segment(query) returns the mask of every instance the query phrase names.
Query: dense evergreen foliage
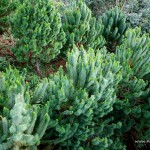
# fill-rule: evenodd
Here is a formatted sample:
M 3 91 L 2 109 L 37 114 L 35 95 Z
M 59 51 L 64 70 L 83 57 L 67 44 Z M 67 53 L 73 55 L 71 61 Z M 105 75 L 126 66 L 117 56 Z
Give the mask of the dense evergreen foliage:
M 40 143 L 40 139 L 43 135 L 48 125 L 49 119 L 49 117 L 47 113 L 48 108 L 48 104 L 45 104 L 42 109 L 40 106 L 36 105 L 30 105 L 29 85 L 25 82 L 25 72 L 21 75 L 19 71 L 9 68 L 5 72 L 1 72 L 0 75 L 0 108 L 1 106 L 0 113 L 1 118 L 0 123 L 0 150 L 13 149 L 15 149 L 14 150 L 27 148 L 28 149 L 36 149 L 37 145 Z
M 104 13 L 108 10 L 112 8 L 113 7 L 117 6 L 123 10 L 127 17 L 127 21 L 130 23 L 131 27 L 135 27 L 140 26 L 142 29 L 142 31 L 150 33 L 150 1 L 148 0 L 85 0 L 85 1 L 90 8 L 96 17 L 97 16 L 102 15 Z
M 104 27 L 103 36 L 105 37 L 106 41 L 106 43 L 108 50 L 113 51 L 115 50 L 116 46 L 120 45 L 124 37 L 124 35 L 128 27 L 127 22 L 126 24 L 126 19 L 125 15 L 121 12 L 122 11 L 118 9 L 120 8 L 115 7 L 117 8 L 110 9 L 112 10 L 106 11 L 106 12 L 102 17 L 102 21 L 105 28 Z
M 35 91 L 35 93 L 42 93 L 42 95 L 39 95 L 40 101 L 45 102 L 50 101 L 50 110 L 49 114 L 51 118 L 47 133 L 44 138 L 43 142 L 47 142 L 58 146 L 63 149 L 80 149 L 89 148 L 94 149 L 105 148 L 107 149 L 112 143 L 110 136 L 113 135 L 115 129 L 120 127 L 120 123 L 115 124 L 111 124 L 112 118 L 107 118 L 103 121 L 102 117 L 106 116 L 112 109 L 116 97 L 114 91 L 115 91 L 115 87 L 121 78 L 121 73 L 115 74 L 115 72 L 120 72 L 120 67 L 118 63 L 114 60 L 114 55 L 106 56 L 106 50 L 101 50 L 104 52 L 95 54 L 91 48 L 86 52 L 83 48 L 79 51 L 77 47 L 74 47 L 73 51 L 68 54 L 68 59 L 67 70 L 65 74 L 61 68 L 54 76 L 52 76 L 47 83 L 44 79 L 43 84 L 40 84 Z M 105 63 L 106 59 L 111 59 L 112 59 L 111 63 Z M 109 67 L 109 71 L 105 69 Z M 102 120 L 99 122 L 100 118 Z M 33 99 L 36 100 L 36 98 Z
M 65 48 L 67 49 L 69 48 L 67 47 L 72 48 L 74 44 L 78 47 L 82 46 L 83 44 L 85 48 L 91 47 L 92 48 L 100 48 L 104 46 L 105 42 L 104 37 L 103 39 L 102 34 L 104 27 L 102 24 L 102 23 L 101 19 L 96 20 L 96 18 L 92 16 L 91 10 L 86 6 L 86 4 L 81 1 L 77 2 L 73 1 L 72 3 L 71 1 L 70 7 L 67 9 L 66 9 L 64 17 L 64 23 L 63 27 L 66 34 L 67 42 Z
M 60 16 L 58 12 L 53 5 L 49 0 L 41 1 L 43 0 L 24 0 L 19 6 L 15 13 L 11 17 L 11 31 L 13 35 L 16 40 L 16 45 L 12 49 L 13 52 L 17 58 L 17 60 L 22 62 L 32 60 L 39 59 L 44 62 L 48 62 L 52 59 L 56 57 L 59 53 L 62 46 L 65 41 L 65 34 L 62 29 L 61 27 L 62 25 Z
M 10 4 L 17 6 L 15 11 L 11 13 L 10 17 L 5 16 L 10 22 L 11 39 L 13 43 L 10 49 L 6 46 L 8 41 L 3 42 L 6 47 L 0 50 L 0 150 L 75 150 L 128 150 L 130 145 L 131 146 L 141 149 L 150 149 L 148 141 L 150 137 L 150 40 L 149 33 L 144 33 L 145 29 L 139 27 L 133 28 L 129 27 L 126 18 L 127 17 L 120 8 L 120 6 L 108 10 L 102 14 L 105 8 L 100 13 L 95 16 L 83 0 L 74 1 L 64 0 L 15 0 Z M 90 7 L 99 1 L 87 1 Z M 4 52 L 9 55 L 10 60 L 1 53 Z M 143 140 L 145 144 L 134 142 Z M 47 74 L 42 73 L 44 67 Z M 3 26 L 0 22 L 0 30 Z M 122 0 L 120 4 L 122 6 Z M 7 9 L 9 4 L 7 3 Z
M 141 136 L 143 133 L 146 134 L 142 129 L 145 125 L 146 128 L 147 126 L 148 121 L 146 121 L 146 117 L 149 117 L 149 105 L 146 99 L 147 99 L 150 92 L 150 88 L 148 82 L 150 82 L 143 77 L 150 74 L 150 50 L 149 52 L 150 45 L 150 39 L 147 34 L 142 35 L 140 27 L 135 29 L 129 29 L 126 33 L 125 39 L 124 40 L 121 46 L 117 47 L 116 56 L 116 57 L 123 69 L 122 72 L 123 77 L 120 83 L 119 84 L 118 95 L 118 99 L 115 105 L 114 106 L 113 116 L 117 117 L 116 118 L 116 122 L 118 120 L 122 121 L 122 128 L 120 131 L 123 133 L 128 132 L 126 131 L 136 130 L 136 133 Z M 115 115 L 117 113 L 121 114 L 119 116 Z M 140 122 L 139 124 L 139 120 L 143 120 Z M 147 135 L 148 137 L 148 132 Z

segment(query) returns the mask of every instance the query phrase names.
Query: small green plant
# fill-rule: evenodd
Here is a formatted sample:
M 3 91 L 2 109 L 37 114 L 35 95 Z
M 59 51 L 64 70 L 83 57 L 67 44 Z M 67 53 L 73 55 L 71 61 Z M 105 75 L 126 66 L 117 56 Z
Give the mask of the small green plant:
M 96 18 L 92 17 L 92 13 L 85 3 L 80 0 L 79 2 L 73 1 L 66 10 L 64 17 L 64 19 L 63 28 L 66 34 L 67 41 L 65 47 L 66 49 L 70 48 L 72 49 L 74 44 L 78 47 L 80 47 L 82 45 L 86 48 L 92 47 L 90 48 L 98 49 L 104 46 L 105 42 L 104 37 L 103 39 L 102 34 L 104 27 L 102 24 L 102 23 L 101 19 L 96 20 Z
M 117 7 L 108 11 L 98 19 L 94 17 L 84 1 L 78 0 L 79 1 L 59 0 L 54 1 L 48 0 L 19 0 L 17 9 L 14 15 L 10 19 L 12 27 L 12 31 L 15 41 L 12 51 L 20 63 L 16 66 L 19 70 L 8 67 L 9 63 L 8 59 L 3 57 L 2 50 L 0 54 L 0 71 L 8 68 L 0 74 L 0 150 L 35 150 L 39 149 L 50 150 L 122 150 L 128 149 L 128 145 L 137 140 L 147 140 L 150 136 L 150 40 L 149 33 L 143 33 L 141 28 L 128 28 L 125 15 Z M 60 53 L 60 51 L 67 53 L 67 60 L 63 59 L 59 60 L 60 56 L 54 61 L 50 61 Z M 32 69 L 35 62 L 38 70 L 40 66 L 43 73 L 39 77 Z M 136 144 L 137 149 L 143 149 L 149 144 Z M 43 78 L 44 74 L 48 74 L 48 78 Z M 93 0 L 91 4 L 99 2 Z M 26 65 L 26 69 L 23 69 L 22 65 Z M 61 63 L 63 66 L 58 69 Z
M 49 103 L 44 103 L 46 104 L 42 106 L 36 105 L 30 105 L 29 85 L 24 81 L 25 77 L 23 73 L 21 77 L 21 75 L 18 70 L 9 68 L 4 72 L 0 72 L 0 150 L 10 150 L 25 149 L 29 150 L 33 149 L 37 149 L 37 145 L 41 144 L 40 143 L 40 140 L 45 132 L 46 128 L 47 130 L 48 123 L 50 119 L 47 110 L 48 112 Z
M 18 93 L 22 94 L 25 93 L 27 94 L 26 97 L 28 97 L 28 89 L 29 91 L 28 87 L 28 83 L 27 85 L 24 80 L 25 80 L 25 78 L 26 70 L 23 71 L 21 75 L 20 74 L 18 70 L 17 69 L 13 69 L 10 67 L 4 72 L 0 72 L 0 108 L 3 109 L 4 107 L 11 108 L 13 107 L 14 103 L 15 95 L 20 94 Z M 26 99 L 27 101 L 29 100 L 27 99 Z
M 35 62 L 37 60 L 48 63 L 49 62 L 53 59 L 60 53 L 60 49 L 61 49 L 65 41 L 65 34 L 62 29 L 61 27 L 62 25 L 60 16 L 58 12 L 53 5 L 52 1 L 46 0 L 24 0 L 18 7 L 18 8 L 15 13 L 11 16 L 10 21 L 11 19 L 11 31 L 13 35 L 16 40 L 16 44 L 12 49 L 12 50 L 18 61 L 23 62 L 31 61 Z
M 102 35 L 103 35 L 106 41 L 106 45 L 108 50 L 112 52 L 113 51 L 115 51 L 116 47 L 117 46 L 121 44 L 123 40 L 124 36 L 125 33 L 128 27 L 127 23 L 126 22 L 126 17 L 121 11 L 118 7 L 112 9 L 107 11 L 102 17 L 102 21 L 104 26 L 104 30 Z

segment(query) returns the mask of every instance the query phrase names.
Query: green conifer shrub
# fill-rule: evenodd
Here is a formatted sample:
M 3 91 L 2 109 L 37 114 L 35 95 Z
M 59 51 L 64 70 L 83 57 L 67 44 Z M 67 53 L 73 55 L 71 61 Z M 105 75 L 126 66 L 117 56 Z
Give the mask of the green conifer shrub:
M 0 150 L 19 150 L 23 149 L 30 150 L 37 149 L 37 145 L 41 144 L 40 143 L 40 140 L 44 133 L 47 128 L 49 120 L 50 120 L 48 113 L 49 104 L 47 103 L 46 102 L 43 106 L 35 105 L 30 106 L 30 98 L 28 84 L 25 84 L 24 78 L 24 74 L 20 75 L 18 70 L 9 68 L 4 72 L 0 72 L 0 108 Z
M 49 101 L 50 105 L 49 114 L 51 119 L 47 130 L 45 135 L 41 141 L 41 143 L 45 144 L 49 143 L 52 147 L 52 145 L 60 149 L 109 149 L 110 147 L 113 149 L 111 136 L 113 135 L 115 130 L 121 127 L 121 123 L 112 124 L 113 117 L 105 117 L 113 109 L 113 105 L 116 99 L 115 91 L 119 81 L 121 80 L 120 67 L 119 63 L 115 59 L 114 54 L 107 54 L 106 50 L 103 49 L 95 54 L 94 50 L 90 48 L 87 52 L 82 47 L 80 50 L 76 47 L 74 47 L 73 51 L 68 53 L 68 57 L 67 70 L 65 74 L 61 68 L 55 75 L 54 75 L 49 78 L 48 81 L 44 79 L 43 83 L 40 83 L 37 87 L 34 93 L 38 96 L 38 98 L 42 103 Z M 36 103 L 37 97 L 33 97 L 33 102 Z M 120 149 L 124 147 L 122 144 Z
M 40 143 L 40 139 L 43 135 L 44 134 L 47 127 L 49 121 L 49 117 L 46 111 L 46 105 L 42 111 L 40 109 L 42 108 L 31 106 L 29 104 L 25 103 L 24 98 L 22 94 L 19 94 L 15 96 L 15 103 L 13 108 L 9 111 L 9 109 L 5 108 L 4 108 L 3 112 L 3 116 L 1 116 L 2 120 L 0 122 L 0 127 L 1 125 L 0 132 L 1 137 L 0 140 L 0 149 L 3 150 L 9 150 L 13 149 L 14 150 L 21 149 L 25 149 L 29 150 L 33 149 L 37 149 L 37 145 L 41 144 Z M 6 114 L 7 116 L 4 115 Z
M 115 51 L 116 47 L 116 46 L 120 45 L 123 40 L 124 36 L 125 33 L 128 27 L 128 24 L 126 22 L 126 17 L 121 11 L 118 7 L 116 7 L 109 10 L 106 12 L 105 13 L 102 17 L 102 22 L 104 26 L 103 34 L 102 34 L 104 37 L 106 41 L 106 45 L 108 50 L 112 52 L 113 51 Z
M 91 11 L 87 6 L 85 3 L 80 0 L 77 2 L 75 1 L 71 2 L 71 3 L 66 10 L 64 15 L 64 19 L 63 28 L 66 34 L 67 41 L 65 47 L 66 49 L 71 48 L 71 50 L 74 44 L 78 47 L 79 47 L 82 45 L 86 48 L 90 47 L 95 49 L 96 48 L 100 48 L 104 46 L 105 42 L 104 38 L 102 36 L 103 29 L 104 27 L 102 24 L 102 23 L 101 19 L 96 20 L 96 18 L 92 17 L 92 15 Z
M 124 133 L 133 129 L 138 129 L 136 132 L 139 136 L 141 131 L 142 132 L 143 128 L 149 121 L 145 118 L 149 116 L 149 103 L 150 102 L 146 101 L 148 93 L 150 92 L 150 88 L 148 84 L 148 80 L 144 80 L 144 76 L 149 74 L 150 72 L 150 39 L 148 35 L 146 34 L 142 34 L 140 27 L 135 29 L 129 29 L 126 33 L 125 38 L 121 46 L 117 47 L 116 54 L 116 59 L 121 62 L 120 63 L 122 67 L 122 74 L 123 78 L 119 84 L 118 93 L 118 99 L 115 104 L 114 107 L 114 112 L 113 116 L 118 120 L 122 121 L 123 126 L 122 127 L 121 132 Z M 143 117 L 142 121 L 139 121 L 142 116 L 146 116 L 144 117 Z M 118 114 L 119 112 L 119 115 L 115 115 Z
M 39 59 L 40 61 L 44 62 L 48 62 L 59 54 L 63 44 L 65 41 L 65 34 L 62 29 L 61 27 L 62 25 L 60 16 L 58 12 L 54 7 L 51 1 L 47 0 L 24 0 L 19 6 L 17 10 L 13 16 L 11 16 L 11 31 L 13 35 L 16 40 L 16 45 L 12 49 L 12 50 L 18 61 L 25 62 L 31 60 Z
M 23 0 L 12 18 L 12 29 L 16 42 L 16 47 L 11 48 L 18 60 L 22 62 L 39 60 L 43 62 L 48 62 L 52 59 L 51 52 L 54 52 L 53 57 L 60 49 L 65 50 L 72 49 L 68 53 L 65 71 L 61 68 L 55 73 L 46 78 L 42 79 L 33 72 L 28 73 L 25 69 L 20 69 L 21 73 L 16 69 L 9 68 L 4 72 L 0 72 L 0 150 L 37 150 L 39 145 L 46 149 L 91 150 L 126 150 L 126 137 L 130 134 L 134 133 L 133 140 L 147 140 L 150 136 L 150 54 L 150 38 L 148 34 L 142 34 L 141 28 L 127 29 L 127 25 L 123 16 L 117 8 L 111 10 L 104 15 L 101 20 L 97 20 L 91 16 L 91 12 L 85 4 L 80 0 L 68 5 L 63 22 L 63 30 L 61 24 L 61 19 L 59 13 L 53 6 L 53 4 L 60 8 L 56 1 L 48 3 L 48 0 L 41 0 L 35 1 Z M 105 47 L 101 49 L 105 44 L 105 38 L 108 50 L 115 53 L 108 52 Z M 65 34 L 62 30 L 66 31 L 67 43 L 63 46 L 65 42 Z M 3 59 L 0 62 L 0 66 L 4 66 L 5 63 Z M 142 143 L 136 146 L 142 146 Z
M 13 107 L 14 103 L 15 95 L 19 94 L 19 93 L 23 94 L 24 92 L 26 96 L 24 97 L 28 97 L 28 90 L 29 90 L 28 87 L 29 87 L 28 84 L 25 83 L 25 71 L 26 73 L 25 69 L 20 76 L 20 74 L 18 70 L 14 69 L 13 70 L 10 66 L 7 70 L 6 68 L 6 72 L 0 72 L 0 108 L 3 109 L 4 107 L 11 108 Z M 26 99 L 28 102 L 28 98 Z
M 13 2 L 9 0 L 1 0 L 0 3 L 0 33 L 1 35 L 4 31 L 8 30 L 9 26 L 9 24 L 8 17 L 15 8 L 15 4 L 14 0 Z

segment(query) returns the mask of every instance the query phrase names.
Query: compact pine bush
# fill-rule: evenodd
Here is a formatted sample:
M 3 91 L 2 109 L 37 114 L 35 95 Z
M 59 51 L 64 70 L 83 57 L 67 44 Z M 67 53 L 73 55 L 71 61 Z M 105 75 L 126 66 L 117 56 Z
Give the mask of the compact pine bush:
M 102 24 L 102 23 L 101 19 L 96 20 L 96 18 L 92 17 L 92 15 L 91 11 L 87 6 L 85 3 L 80 0 L 78 1 L 80 2 L 73 1 L 66 10 L 66 11 L 64 15 L 64 19 L 63 28 L 66 34 L 67 42 L 66 41 L 65 49 L 72 48 L 74 44 L 78 47 L 79 47 L 82 45 L 86 48 L 90 47 L 95 49 L 96 48 L 102 48 L 105 43 L 105 41 L 103 37 L 102 36 L 103 29 L 104 27 Z
M 102 17 L 102 21 L 105 28 L 104 28 L 103 32 L 102 36 L 103 35 L 106 41 L 106 45 L 109 51 L 115 51 L 116 47 L 116 46 L 120 45 L 124 37 L 124 35 L 128 27 L 127 23 L 126 22 L 126 18 L 125 16 L 118 7 L 112 9 L 107 11 Z
M 41 143 L 45 144 L 49 143 L 50 145 L 60 149 L 108 149 L 110 146 L 113 149 L 111 136 L 114 134 L 114 130 L 121 127 L 121 123 L 112 124 L 113 117 L 105 117 L 113 109 L 113 105 L 116 99 L 115 91 L 119 81 L 121 80 L 120 67 L 119 63 L 115 59 L 114 53 L 107 56 L 107 53 L 105 49 L 99 51 L 95 54 L 93 49 L 90 49 L 86 52 L 83 47 L 79 49 L 75 46 L 72 52 L 68 53 L 68 57 L 67 70 L 65 74 L 61 68 L 55 75 L 50 77 L 48 82 L 44 79 L 43 83 L 39 84 L 34 93 L 38 96 L 39 100 L 44 103 L 44 102 L 49 101 L 50 105 L 49 113 L 51 120 L 45 135 L 42 140 Z M 38 97 L 33 97 L 33 102 L 36 103 Z M 122 149 L 123 146 L 120 145 Z
M 25 81 L 25 73 L 26 71 L 24 70 L 21 75 L 20 75 L 18 70 L 14 69 L 10 69 L 12 68 L 10 66 L 7 70 L 6 68 L 6 72 L 0 72 L 0 105 L 1 109 L 5 108 L 3 107 L 12 108 L 14 104 L 15 95 L 20 94 L 18 93 L 24 94 L 22 93 L 26 93 L 26 96 L 24 97 L 28 97 L 28 86 L 25 82 L 24 79 Z M 27 101 L 29 100 L 27 99 L 26 99 Z
M 16 5 L 15 7 L 15 3 L 13 0 L 13 2 L 9 0 L 1 0 L 0 3 L 0 33 L 1 35 L 4 31 L 8 30 L 9 26 L 8 16 L 9 16 L 11 12 L 15 9 Z
M 65 41 L 65 34 L 62 29 L 61 27 L 62 25 L 60 16 L 58 12 L 54 7 L 51 1 L 47 0 L 24 0 L 18 7 L 18 8 L 13 16 L 11 16 L 11 31 L 13 35 L 16 40 L 16 45 L 12 49 L 12 50 L 18 61 L 25 62 L 30 60 L 34 62 L 34 61 L 39 59 L 40 61 L 44 62 L 48 62 L 54 58 L 59 54 L 63 44 Z

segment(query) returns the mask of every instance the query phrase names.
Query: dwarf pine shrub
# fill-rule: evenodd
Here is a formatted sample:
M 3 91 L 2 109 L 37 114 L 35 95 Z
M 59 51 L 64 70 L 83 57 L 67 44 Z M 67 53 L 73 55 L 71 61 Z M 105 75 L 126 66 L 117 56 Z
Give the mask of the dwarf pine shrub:
M 106 45 L 108 50 L 112 52 L 113 51 L 115 51 L 116 47 L 116 46 L 120 45 L 123 40 L 124 36 L 124 35 L 128 27 L 127 23 L 126 22 L 126 17 L 117 6 L 116 8 L 114 8 L 105 12 L 102 17 L 102 22 L 105 28 L 104 28 L 103 32 L 102 36 L 103 35 L 106 41 Z
M 43 138 L 41 143 L 51 143 L 51 147 L 53 145 L 62 149 L 90 149 L 107 149 L 112 146 L 112 141 L 111 137 L 114 133 L 114 130 L 119 128 L 122 126 L 119 122 L 115 124 L 111 123 L 113 121 L 113 117 L 105 117 L 112 109 L 116 99 L 115 90 L 118 83 L 121 80 L 120 67 L 119 63 L 115 59 L 114 53 L 107 56 L 105 48 L 102 52 L 98 51 L 95 55 L 94 49 L 90 49 L 86 52 L 82 47 L 80 50 L 76 47 L 74 47 L 73 52 L 68 53 L 68 57 L 67 70 L 65 74 L 61 68 L 55 75 L 50 77 L 48 82 L 45 80 L 38 85 L 34 93 L 38 95 L 39 101 L 44 102 L 50 101 L 50 108 L 49 114 L 51 119 L 49 126 L 47 130 L 47 134 Z M 34 104 L 37 100 L 37 97 L 33 97 Z M 110 61 L 108 64 L 108 60 Z
M 104 27 L 102 24 L 102 23 L 101 19 L 96 20 L 96 18 L 92 17 L 92 13 L 85 3 L 80 0 L 77 2 L 75 1 L 71 2 L 70 6 L 66 9 L 64 16 L 64 19 L 63 28 L 66 34 L 67 41 L 65 47 L 66 49 L 71 48 L 72 48 L 74 44 L 78 47 L 79 47 L 82 45 L 86 48 L 90 47 L 95 49 L 96 48 L 100 48 L 104 46 L 105 42 L 104 37 L 103 39 L 102 34 Z
M 64 42 L 65 42 L 65 34 L 62 29 L 61 27 L 62 25 L 60 16 L 58 12 L 53 5 L 52 1 L 46 0 L 24 0 L 19 6 L 14 15 L 11 16 L 11 32 L 12 32 L 15 39 L 16 39 L 16 43 L 15 47 L 12 47 L 12 51 L 16 57 L 18 61 L 22 62 L 26 62 L 30 60 L 34 60 L 38 59 L 43 62 L 49 62 L 53 59 L 59 54 Z

